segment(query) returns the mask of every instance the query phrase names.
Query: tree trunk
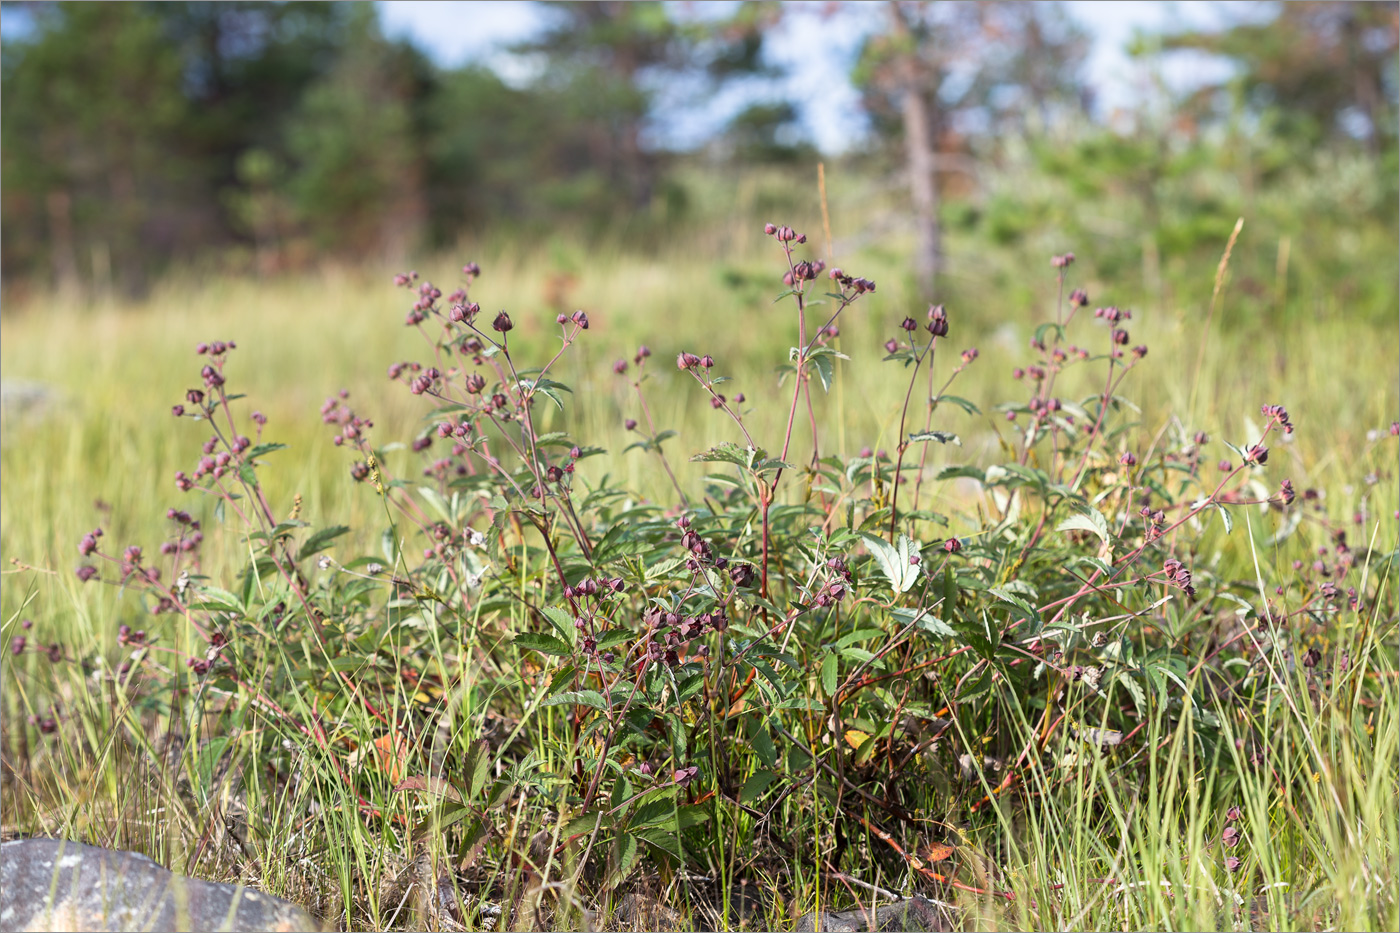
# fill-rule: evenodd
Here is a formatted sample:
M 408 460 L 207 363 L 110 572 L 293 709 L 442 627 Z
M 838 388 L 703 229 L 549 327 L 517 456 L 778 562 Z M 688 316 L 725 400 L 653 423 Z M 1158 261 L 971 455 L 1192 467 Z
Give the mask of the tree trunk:
M 920 63 L 918 48 L 905 11 L 897 1 L 889 4 L 894 33 L 903 49 L 899 72 L 902 100 L 902 119 L 906 145 L 906 162 L 916 230 L 915 275 L 918 286 L 932 302 L 939 270 L 940 232 L 938 217 L 938 196 L 935 170 L 933 102 L 928 95 L 927 81 Z
M 935 173 L 936 169 L 928 102 L 922 90 L 916 86 L 906 86 L 903 103 L 903 120 L 906 139 L 906 158 L 916 230 L 916 249 L 914 264 L 917 284 L 931 302 L 934 298 L 937 275 L 940 270 L 940 243 L 941 233 L 938 215 L 938 194 Z
M 79 291 L 80 287 L 75 244 L 73 235 L 71 197 L 66 189 L 59 189 L 48 192 L 46 199 L 49 227 L 49 240 L 51 260 L 55 286 L 60 295 L 71 298 Z

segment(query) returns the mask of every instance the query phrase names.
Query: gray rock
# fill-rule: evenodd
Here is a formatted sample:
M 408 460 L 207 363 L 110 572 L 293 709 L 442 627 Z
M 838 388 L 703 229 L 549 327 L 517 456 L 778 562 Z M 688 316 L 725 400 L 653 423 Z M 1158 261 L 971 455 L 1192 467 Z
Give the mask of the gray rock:
M 177 931 L 182 930 L 265 931 L 318 931 L 322 928 L 307 912 L 293 903 L 240 886 L 206 882 L 177 876 L 143 855 L 94 847 L 63 840 L 34 838 L 0 843 L 0 931 Z
M 0 382 L 0 410 L 6 418 L 17 416 L 40 416 L 57 403 L 59 395 L 53 388 L 42 383 L 6 380 Z
M 793 929 L 798 933 L 814 933 L 819 930 L 828 933 L 874 933 L 878 931 L 918 931 L 922 933 L 939 933 L 953 929 L 951 919 L 937 903 L 928 899 L 916 897 L 877 907 L 835 912 L 812 912 L 800 917 Z

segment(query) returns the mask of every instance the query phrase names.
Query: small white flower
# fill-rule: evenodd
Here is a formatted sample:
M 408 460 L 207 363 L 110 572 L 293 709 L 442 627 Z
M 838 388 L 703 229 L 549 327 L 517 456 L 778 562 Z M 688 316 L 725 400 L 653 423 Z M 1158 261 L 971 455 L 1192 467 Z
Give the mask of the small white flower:
M 480 575 L 470 573 L 465 576 L 464 581 L 465 586 L 470 589 L 475 589 L 480 585 L 481 581 Z
M 323 555 L 317 562 L 319 569 L 324 570 L 330 569 L 332 562 L 331 557 Z
M 470 545 L 477 547 L 484 547 L 486 543 L 486 539 L 485 535 L 478 531 L 473 530 L 470 536 Z
M 378 563 L 371 563 L 366 566 L 366 572 L 372 576 L 383 572 L 384 566 Z

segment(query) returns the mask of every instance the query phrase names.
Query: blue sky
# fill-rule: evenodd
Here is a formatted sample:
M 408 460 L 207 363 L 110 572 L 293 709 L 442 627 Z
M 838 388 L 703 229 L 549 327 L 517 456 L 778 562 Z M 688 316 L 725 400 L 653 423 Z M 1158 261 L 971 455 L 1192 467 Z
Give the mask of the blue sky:
M 848 143 L 858 97 L 846 79 L 847 67 L 865 34 L 881 25 L 883 14 L 879 4 L 846 4 L 835 17 L 820 16 L 822 3 L 793 1 L 770 48 L 771 59 L 790 73 L 784 95 L 797 102 L 809 132 L 822 150 L 837 153 Z M 1268 17 L 1271 4 L 1252 2 L 1209 2 L 1205 0 L 1068 0 L 1069 13 L 1091 32 L 1093 44 L 1086 67 L 1101 116 L 1130 109 L 1140 100 L 1145 72 L 1123 52 L 1136 30 L 1152 32 L 1178 28 L 1217 28 L 1234 19 Z M 537 3 L 501 0 L 380 0 L 381 16 L 387 34 L 411 39 L 440 65 L 453 66 L 471 61 L 487 64 L 508 80 L 528 77 L 527 65 L 512 59 L 506 50 L 510 44 L 528 38 L 542 21 Z M 706 113 L 693 114 L 668 142 L 680 146 L 702 137 L 745 103 L 744 91 L 737 90 L 712 102 Z M 1204 78 L 1219 78 L 1228 66 L 1200 55 L 1178 54 L 1161 61 L 1162 74 L 1167 83 L 1180 89 Z

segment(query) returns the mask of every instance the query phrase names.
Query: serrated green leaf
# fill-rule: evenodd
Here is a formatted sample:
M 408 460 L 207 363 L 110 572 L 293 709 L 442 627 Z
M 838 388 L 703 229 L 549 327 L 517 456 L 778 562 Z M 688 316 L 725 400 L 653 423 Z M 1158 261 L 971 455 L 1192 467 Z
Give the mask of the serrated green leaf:
M 824 391 L 829 393 L 833 377 L 833 363 L 831 358 L 826 356 L 817 356 L 812 359 L 811 362 L 817 372 Z
M 303 560 L 327 548 L 333 540 L 349 532 L 349 526 L 338 525 L 322 529 L 312 534 L 304 543 L 298 553 L 298 560 Z
M 919 578 L 920 568 L 919 564 L 911 561 L 920 554 L 921 545 L 904 534 L 899 535 L 894 547 L 873 534 L 862 533 L 861 537 L 896 595 L 906 592 L 913 587 Z
M 821 679 L 823 688 L 827 696 L 835 696 L 838 686 L 837 680 L 839 670 L 839 657 L 835 652 L 827 654 L 821 665 Z
M 959 436 L 951 432 L 933 430 L 924 432 L 911 433 L 908 440 L 912 443 L 919 442 L 936 441 L 946 444 L 950 443 L 960 447 L 962 443 Z
M 469 794 L 470 798 L 474 799 L 478 797 L 485 785 L 490 775 L 492 760 L 489 744 L 485 741 L 481 740 L 473 744 L 469 766 L 470 777 Z
M 605 633 L 597 637 L 597 650 L 602 651 L 623 643 L 629 640 L 633 637 L 633 633 L 627 629 L 615 629 Z
M 229 591 L 216 587 L 202 586 L 199 591 L 195 607 L 207 610 L 211 609 L 241 613 L 245 613 L 245 605 L 239 598 Z
M 595 690 L 564 691 L 545 700 L 540 706 L 552 706 L 574 704 L 585 706 L 605 711 L 610 708 L 606 699 L 602 694 Z
M 679 860 L 684 860 L 684 855 L 680 840 L 676 834 L 662 829 L 651 828 L 638 831 L 636 837 L 654 847 Z
M 676 825 L 676 806 L 674 798 L 669 798 L 651 800 L 637 806 L 628 819 L 628 826 L 638 828 L 651 825 L 672 826 Z
M 984 471 L 974 466 L 945 466 L 935 475 L 935 479 L 941 481 L 963 477 L 975 479 L 980 483 L 985 481 L 986 477 Z
M 755 717 L 747 719 L 749 738 L 754 751 L 765 766 L 772 769 L 777 767 L 777 754 L 771 738 L 764 723 Z
M 1147 710 L 1146 695 L 1141 686 L 1129 671 L 1119 670 L 1114 675 L 1113 683 L 1122 686 L 1132 699 L 1136 712 L 1140 718 L 1146 716 Z
M 745 468 L 749 466 L 755 448 L 747 448 L 731 442 L 722 443 L 695 455 L 690 458 L 692 462 L 728 462 Z
M 425 501 L 429 503 L 437 514 L 438 518 L 445 522 L 451 521 L 451 513 L 447 501 L 435 488 L 428 486 L 418 486 L 416 491 Z
M 931 400 L 935 405 L 947 402 L 956 405 L 969 414 L 976 415 L 981 414 L 980 409 L 972 402 L 962 397 L 954 395 L 940 395 Z
M 1106 520 L 1098 510 L 1090 509 L 1091 514 L 1082 513 L 1073 515 L 1059 523 L 1056 527 L 1056 531 L 1085 531 L 1096 535 L 1103 543 L 1107 544 L 1109 540 L 1109 531 Z
M 577 836 L 590 833 L 597 827 L 601 825 L 604 829 L 611 824 L 612 820 L 599 810 L 591 813 L 580 814 L 571 819 L 563 828 L 560 833 L 560 837 L 565 840 Z
M 739 801 L 744 804 L 750 804 L 760 797 L 780 775 L 766 770 L 758 770 L 746 780 L 739 793 Z
M 631 833 L 622 833 L 615 839 L 612 856 L 612 868 L 609 886 L 615 887 L 623 881 L 631 871 L 635 864 L 639 855 L 638 836 Z
M 544 607 L 541 612 L 552 625 L 563 640 L 571 643 L 574 629 L 574 617 L 559 607 Z
M 288 445 L 280 443 L 267 443 L 254 446 L 246 453 L 246 459 L 252 460 L 278 450 L 287 449 Z
M 573 655 L 573 648 L 555 636 L 542 633 L 522 633 L 515 637 L 514 644 L 519 648 L 557 657 L 567 657 Z

